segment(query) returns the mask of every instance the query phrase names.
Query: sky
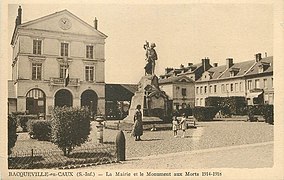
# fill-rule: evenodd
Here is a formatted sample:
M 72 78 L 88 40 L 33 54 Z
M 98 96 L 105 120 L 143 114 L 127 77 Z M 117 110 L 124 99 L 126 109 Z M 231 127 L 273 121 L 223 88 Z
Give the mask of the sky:
M 230 57 L 234 59 L 234 62 L 240 62 L 254 59 L 256 53 L 266 53 L 271 57 L 273 52 L 273 5 L 264 3 L 260 4 L 253 3 L 233 4 L 226 3 L 218 4 L 203 4 L 205 3 L 185 4 L 134 4 L 113 4 L 21 4 L 23 11 L 22 23 L 33 20 L 52 13 L 66 9 L 92 26 L 95 16 L 98 20 L 98 30 L 109 36 L 106 40 L 105 49 L 106 62 L 105 67 L 106 83 L 138 83 L 140 79 L 144 74 L 145 58 L 145 51 L 143 47 L 145 40 L 156 43 L 156 50 L 159 58 L 156 65 L 156 75 L 164 74 L 165 68 L 170 67 L 178 68 L 182 64 L 186 65 L 189 63 L 200 63 L 202 58 L 209 57 L 211 65 L 216 62 L 220 65 L 225 64 L 226 58 Z M 8 7 L 8 31 L 9 43 L 12 36 L 17 10 L 19 4 L 10 4 Z M 11 48 L 8 56 L 12 56 Z

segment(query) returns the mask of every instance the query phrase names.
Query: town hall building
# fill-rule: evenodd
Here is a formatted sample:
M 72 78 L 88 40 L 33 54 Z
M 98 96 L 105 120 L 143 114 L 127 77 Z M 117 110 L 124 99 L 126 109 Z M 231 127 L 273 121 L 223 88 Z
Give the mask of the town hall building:
M 108 37 L 97 29 L 98 25 L 97 19 L 94 20 L 94 27 L 88 24 L 67 10 L 63 10 L 34 20 L 22 23 L 22 9 L 19 7 L 14 31 L 11 42 L 13 50 L 12 61 L 12 80 L 8 80 L 9 90 L 8 98 L 9 108 L 9 112 L 20 111 L 25 111 L 31 114 L 41 114 L 50 115 L 52 109 L 56 106 L 91 106 L 95 114 L 100 113 L 104 114 L 105 108 L 105 39 Z

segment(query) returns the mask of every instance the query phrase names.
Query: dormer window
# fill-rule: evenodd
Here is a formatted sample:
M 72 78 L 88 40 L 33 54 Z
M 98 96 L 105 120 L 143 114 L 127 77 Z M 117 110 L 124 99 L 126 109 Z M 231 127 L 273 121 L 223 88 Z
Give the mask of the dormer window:
M 261 73 L 265 71 L 270 67 L 270 63 L 264 62 L 262 62 L 258 67 L 258 73 Z
M 232 68 L 230 71 L 230 77 L 233 77 L 237 75 L 239 71 L 239 68 Z

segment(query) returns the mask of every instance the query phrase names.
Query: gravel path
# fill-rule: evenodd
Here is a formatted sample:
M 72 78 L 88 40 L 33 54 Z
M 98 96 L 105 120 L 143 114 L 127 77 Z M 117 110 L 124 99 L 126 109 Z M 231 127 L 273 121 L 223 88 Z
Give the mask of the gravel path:
M 128 131 L 124 131 L 126 142 L 126 157 L 129 158 L 171 153 L 194 150 L 236 145 L 249 144 L 273 141 L 273 126 L 262 122 L 220 122 L 198 122 L 196 129 L 190 129 L 186 130 L 186 138 L 181 138 L 182 131 L 179 131 L 179 137 L 175 138 L 171 130 L 161 130 L 153 131 L 145 130 L 141 141 L 135 141 Z M 17 142 L 13 150 L 14 151 L 30 150 L 32 148 L 37 149 L 54 150 L 58 150 L 58 148 L 50 142 L 40 141 L 29 139 L 26 133 L 21 133 Z M 119 130 L 104 129 L 104 142 L 114 142 L 117 134 Z M 91 133 L 89 142 L 86 144 L 96 144 L 96 128 L 94 124 L 92 124 L 93 129 Z M 168 124 L 169 127 L 164 129 L 170 129 Z
M 128 158 L 162 154 L 170 153 L 193 150 L 204 149 L 218 147 L 223 147 L 227 146 L 249 144 L 273 141 L 273 126 L 262 122 L 257 122 L 253 123 L 249 122 L 199 122 L 196 129 L 190 129 L 186 130 L 186 138 L 181 138 L 182 131 L 178 131 L 179 137 L 173 137 L 173 133 L 171 130 L 155 131 L 144 131 L 144 135 L 142 137 L 142 141 L 134 141 L 134 138 L 129 135 L 131 134 L 125 131 L 126 143 L 127 145 L 126 154 Z M 115 135 L 118 131 L 105 129 L 105 139 L 111 139 L 115 140 Z

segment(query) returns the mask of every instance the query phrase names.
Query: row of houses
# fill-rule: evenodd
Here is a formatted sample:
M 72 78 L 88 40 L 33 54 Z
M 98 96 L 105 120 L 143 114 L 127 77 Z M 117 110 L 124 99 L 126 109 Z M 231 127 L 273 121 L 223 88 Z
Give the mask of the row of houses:
M 227 58 L 225 64 L 220 66 L 216 63 L 210 64 L 210 59 L 206 57 L 198 64 L 188 63 L 187 66 L 182 65 L 178 68 L 165 68 L 165 74 L 161 75 L 159 81 L 161 89 L 166 92 L 172 102 L 174 110 L 185 106 L 205 106 L 205 99 L 208 97 L 212 97 L 216 96 L 223 97 L 240 96 L 246 98 L 249 105 L 258 104 L 273 104 L 274 99 L 273 76 L 273 56 L 263 57 L 261 53 L 257 53 L 254 59 L 238 62 L 234 62 L 234 58 Z

